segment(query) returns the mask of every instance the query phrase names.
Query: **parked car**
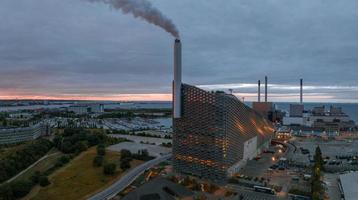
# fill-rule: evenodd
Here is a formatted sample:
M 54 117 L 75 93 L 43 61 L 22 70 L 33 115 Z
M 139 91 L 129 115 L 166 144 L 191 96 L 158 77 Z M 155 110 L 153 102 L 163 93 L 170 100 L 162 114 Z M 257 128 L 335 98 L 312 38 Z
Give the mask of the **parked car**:
M 275 151 L 271 150 L 265 150 L 264 153 L 268 153 L 275 154 Z
M 277 166 L 279 165 L 275 164 L 269 167 L 272 169 L 277 169 L 279 167 Z
M 278 169 L 281 170 L 285 170 L 286 168 L 282 166 L 279 166 Z

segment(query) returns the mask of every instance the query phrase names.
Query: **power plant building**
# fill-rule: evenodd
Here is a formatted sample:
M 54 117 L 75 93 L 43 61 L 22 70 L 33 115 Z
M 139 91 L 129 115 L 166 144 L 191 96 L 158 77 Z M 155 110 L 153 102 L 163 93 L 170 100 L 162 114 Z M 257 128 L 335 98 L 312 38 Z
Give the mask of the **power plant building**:
M 209 92 L 187 84 L 182 84 L 180 75 L 181 62 L 174 64 L 175 68 L 175 72 L 173 88 L 173 107 L 174 111 L 173 122 L 173 166 L 175 171 L 179 173 L 191 175 L 201 178 L 221 183 L 226 181 L 227 177 L 237 172 L 246 164 L 247 160 L 252 159 L 262 150 L 268 148 L 273 134 L 274 130 L 270 122 L 264 118 L 258 113 L 244 104 L 233 95 L 222 92 Z M 176 40 L 175 48 L 181 48 L 180 41 Z M 176 57 L 175 62 L 179 61 L 181 57 Z M 181 55 L 175 52 L 175 56 Z M 179 86 L 180 94 L 177 94 Z M 179 96 L 181 99 L 174 99 Z

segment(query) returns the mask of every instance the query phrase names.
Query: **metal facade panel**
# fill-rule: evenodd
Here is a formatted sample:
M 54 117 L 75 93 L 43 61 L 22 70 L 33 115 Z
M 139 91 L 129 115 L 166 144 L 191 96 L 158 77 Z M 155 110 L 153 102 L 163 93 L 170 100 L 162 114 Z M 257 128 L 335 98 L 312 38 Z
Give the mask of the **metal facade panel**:
M 180 173 L 189 174 L 214 181 L 219 182 L 225 181 L 228 168 L 241 160 L 244 152 L 243 143 L 253 137 L 258 136 L 258 147 L 271 138 L 273 131 L 272 125 L 250 108 L 245 105 L 234 96 L 230 94 L 209 92 L 183 83 L 182 88 L 182 118 L 173 119 L 173 127 L 174 131 L 173 140 L 173 166 L 175 170 Z

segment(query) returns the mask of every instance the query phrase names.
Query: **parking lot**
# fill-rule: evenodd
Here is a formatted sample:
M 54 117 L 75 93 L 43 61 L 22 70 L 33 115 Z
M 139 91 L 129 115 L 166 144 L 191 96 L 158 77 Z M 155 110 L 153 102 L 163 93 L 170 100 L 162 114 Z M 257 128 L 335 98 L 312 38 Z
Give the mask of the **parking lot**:
M 145 143 L 157 145 L 161 145 L 163 143 L 171 143 L 172 141 L 172 139 L 168 139 L 152 137 L 137 136 L 131 135 L 126 135 L 114 134 L 110 134 L 111 137 L 120 138 L 125 138 L 136 143 Z
M 323 181 L 327 192 L 327 196 L 331 199 L 340 199 L 340 194 L 337 180 L 340 172 L 354 170 L 358 170 L 358 165 L 351 164 L 355 162 L 353 157 L 358 155 L 358 140 L 323 140 L 319 138 L 293 138 L 290 142 L 296 146 L 296 152 L 292 151 L 287 156 L 290 161 L 294 163 L 301 164 L 302 166 L 306 166 L 306 168 L 301 168 L 302 171 L 309 170 L 309 167 L 312 162 L 316 147 L 319 146 L 321 150 L 325 163 L 324 167 L 326 172 L 323 175 Z
M 313 159 L 315 152 L 316 147 L 319 146 L 321 150 L 323 158 L 325 159 L 325 166 L 326 170 L 334 172 L 336 170 L 346 170 L 358 168 L 358 165 L 351 164 L 354 162 L 354 157 L 358 155 L 358 140 L 348 141 L 344 140 L 336 141 L 338 140 L 326 141 L 321 139 L 315 138 L 303 139 L 305 138 L 295 138 L 290 142 L 297 147 L 297 151 L 288 154 L 288 159 L 293 162 L 304 165 L 308 166 Z
M 275 147 L 271 146 L 268 153 L 263 153 L 252 160 L 249 160 L 245 166 L 240 172 L 240 174 L 242 174 L 246 176 L 258 177 L 262 177 L 266 173 L 267 169 L 275 163 L 276 163 L 279 158 L 284 155 L 284 152 L 280 153 L 278 152 L 279 148 Z M 272 159 L 274 156 L 275 160 Z
M 116 144 L 108 147 L 108 150 L 120 152 L 123 148 L 124 149 L 131 151 L 132 153 L 136 153 L 140 150 L 146 149 L 147 150 L 148 150 L 149 155 L 157 157 L 158 156 L 170 153 L 171 152 L 171 148 L 169 148 L 153 145 L 136 143 L 132 142 L 121 142 L 123 143 Z

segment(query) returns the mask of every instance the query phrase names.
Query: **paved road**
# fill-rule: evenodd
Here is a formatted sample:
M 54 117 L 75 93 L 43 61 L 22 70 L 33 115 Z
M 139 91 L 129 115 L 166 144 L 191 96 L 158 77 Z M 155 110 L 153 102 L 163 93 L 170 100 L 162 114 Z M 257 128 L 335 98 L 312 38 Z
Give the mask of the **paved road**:
M 327 185 L 327 192 L 330 200 L 341 199 L 341 194 L 339 189 L 338 182 L 339 174 L 336 174 L 324 173 L 324 181 Z
M 161 157 L 158 157 L 141 165 L 137 166 L 137 167 L 130 171 L 109 187 L 102 191 L 87 199 L 90 200 L 104 200 L 113 198 L 115 196 L 129 185 L 141 174 L 146 170 L 168 159 L 173 155 L 169 154 Z
M 238 200 L 240 195 L 244 196 L 244 200 L 278 200 L 282 199 L 275 195 L 272 195 L 259 192 L 256 192 L 252 189 L 231 184 L 227 186 L 227 187 L 234 190 L 234 191 L 238 193 L 239 194 L 233 197 L 227 199 L 230 200 Z

